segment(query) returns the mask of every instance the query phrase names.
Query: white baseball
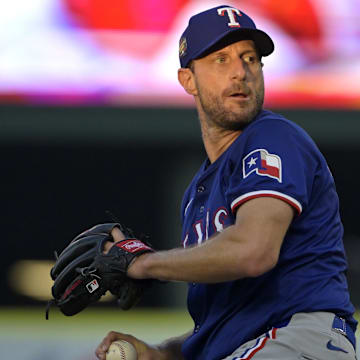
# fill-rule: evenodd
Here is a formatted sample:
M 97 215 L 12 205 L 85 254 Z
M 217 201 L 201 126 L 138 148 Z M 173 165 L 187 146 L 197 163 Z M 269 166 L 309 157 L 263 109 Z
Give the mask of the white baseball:
M 109 348 L 106 354 L 106 360 L 137 360 L 137 353 L 135 347 L 130 343 L 124 340 L 117 340 L 112 343 Z

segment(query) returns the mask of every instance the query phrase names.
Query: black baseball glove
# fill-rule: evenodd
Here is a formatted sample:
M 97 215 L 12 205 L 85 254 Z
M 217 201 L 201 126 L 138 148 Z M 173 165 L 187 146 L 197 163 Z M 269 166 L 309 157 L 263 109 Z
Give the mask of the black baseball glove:
M 120 307 L 125 310 L 129 309 L 139 301 L 145 288 L 151 280 L 139 281 L 127 277 L 127 270 L 132 261 L 138 256 L 154 250 L 144 242 L 137 239 L 131 230 L 123 227 L 117 222 L 97 225 L 75 237 L 57 258 L 55 264 L 50 273 L 54 283 L 52 287 L 52 294 L 54 298 L 50 303 L 55 303 L 65 315 L 71 316 L 81 311 L 91 303 L 98 301 L 108 290 L 117 297 Z M 116 242 L 107 254 L 103 254 L 104 244 L 108 241 L 115 242 L 110 232 L 117 226 L 125 235 L 126 239 Z M 45 316 L 48 318 L 49 305 Z

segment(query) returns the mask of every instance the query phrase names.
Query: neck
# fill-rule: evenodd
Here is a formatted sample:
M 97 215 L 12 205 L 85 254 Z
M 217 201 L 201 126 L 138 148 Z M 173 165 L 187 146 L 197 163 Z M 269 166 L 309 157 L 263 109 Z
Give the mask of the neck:
M 209 159 L 211 163 L 215 162 L 229 147 L 236 139 L 242 132 L 241 130 L 237 131 L 227 130 L 222 129 L 215 126 L 209 126 L 209 123 L 200 117 L 200 123 L 203 141 L 206 152 Z

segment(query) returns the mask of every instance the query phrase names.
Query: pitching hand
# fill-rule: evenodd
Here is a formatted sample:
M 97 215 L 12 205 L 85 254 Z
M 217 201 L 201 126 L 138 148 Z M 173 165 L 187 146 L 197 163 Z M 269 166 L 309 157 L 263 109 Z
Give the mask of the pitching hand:
M 99 345 L 95 352 L 96 355 L 99 360 L 106 360 L 106 353 L 110 347 L 111 343 L 117 340 L 124 340 L 132 344 L 135 348 L 138 356 L 138 360 L 168 360 L 165 354 L 155 347 L 149 345 L 133 336 L 126 334 L 118 333 L 120 332 L 110 331 L 107 335 Z

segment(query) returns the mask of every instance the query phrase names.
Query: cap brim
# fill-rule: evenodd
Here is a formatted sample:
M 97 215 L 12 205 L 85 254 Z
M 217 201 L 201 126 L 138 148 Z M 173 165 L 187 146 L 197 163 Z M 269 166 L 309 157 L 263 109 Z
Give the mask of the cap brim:
M 274 50 L 274 44 L 271 38 L 263 30 L 255 29 L 244 28 L 242 29 L 235 29 L 231 31 L 227 31 L 216 38 L 209 44 L 204 48 L 200 50 L 194 55 L 193 59 L 198 59 L 227 46 L 235 42 L 243 40 L 253 40 L 258 51 L 260 56 L 267 56 L 271 54 Z

